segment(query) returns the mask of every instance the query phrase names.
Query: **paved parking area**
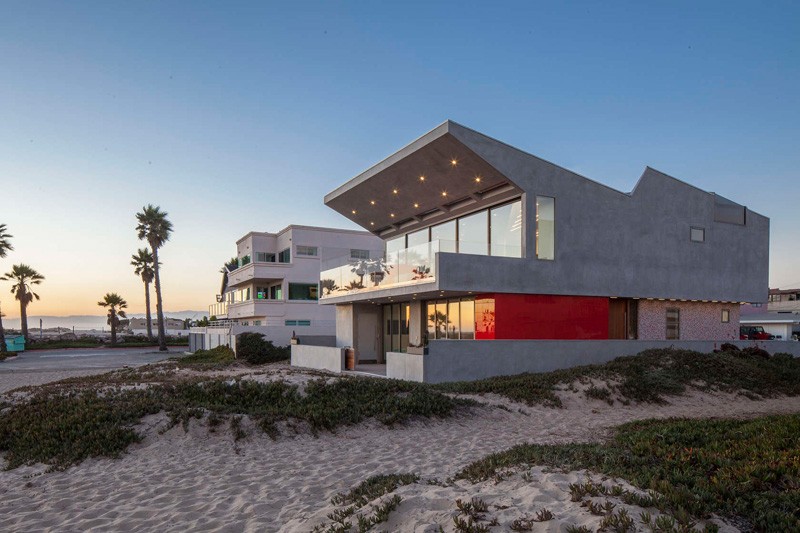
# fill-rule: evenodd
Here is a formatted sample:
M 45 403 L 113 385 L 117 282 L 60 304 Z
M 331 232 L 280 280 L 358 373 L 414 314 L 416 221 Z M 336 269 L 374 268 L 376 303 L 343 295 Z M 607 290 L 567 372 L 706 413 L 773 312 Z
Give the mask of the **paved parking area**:
M 75 376 L 96 374 L 119 368 L 139 366 L 160 361 L 183 353 L 185 347 L 173 347 L 167 352 L 159 352 L 154 346 L 144 348 L 122 348 L 118 349 L 102 348 L 80 349 L 42 350 L 29 351 L 0 362 L 0 393 L 16 388 L 29 385 L 36 385 Z

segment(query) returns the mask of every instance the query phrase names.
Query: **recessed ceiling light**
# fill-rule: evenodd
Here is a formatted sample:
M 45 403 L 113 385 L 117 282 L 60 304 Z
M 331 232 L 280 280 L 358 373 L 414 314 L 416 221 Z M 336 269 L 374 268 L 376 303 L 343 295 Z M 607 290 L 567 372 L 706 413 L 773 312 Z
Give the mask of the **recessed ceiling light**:
M 356 210 L 352 210 L 352 214 L 356 214 Z
M 390 213 L 390 217 L 394 218 L 395 216 L 395 214 L 394 213 Z
M 456 159 L 452 159 L 450 163 L 451 163 L 452 166 L 456 166 L 457 165 L 457 161 Z
M 425 176 L 423 175 L 422 174 L 419 178 L 420 181 L 425 181 Z
M 398 194 L 398 189 L 393 189 L 393 194 Z
M 414 203 L 414 207 L 417 208 L 419 207 L 419 204 L 418 203 Z
M 447 196 L 447 192 L 445 191 L 444 191 L 441 193 L 443 197 L 446 197 Z
M 370 203 L 371 205 L 375 205 L 375 201 L 373 200 L 371 200 Z
M 475 178 L 475 182 L 478 183 L 482 182 L 481 181 L 481 177 L 480 176 L 476 176 Z
M 373 226 L 374 226 L 374 222 L 370 222 L 370 225 Z

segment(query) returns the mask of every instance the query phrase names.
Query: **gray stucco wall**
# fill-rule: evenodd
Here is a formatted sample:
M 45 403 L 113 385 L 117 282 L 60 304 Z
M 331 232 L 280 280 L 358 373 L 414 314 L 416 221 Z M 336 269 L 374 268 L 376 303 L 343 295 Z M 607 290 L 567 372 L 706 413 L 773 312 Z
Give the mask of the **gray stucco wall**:
M 715 196 L 648 167 L 629 196 L 459 125 L 449 122 L 449 132 L 512 181 L 524 191 L 527 259 L 513 259 L 440 253 L 437 271 L 438 289 L 506 292 L 664 298 L 756 302 L 766 301 L 768 286 L 769 219 L 748 210 L 744 226 L 714 221 Z M 538 194 L 555 198 L 555 226 L 556 258 L 552 261 L 535 259 L 535 198 Z M 705 228 L 705 243 L 693 242 L 689 239 L 691 226 Z
M 526 372 L 546 372 L 583 365 L 604 363 L 620 356 L 637 354 L 647 349 L 672 347 L 708 353 L 719 347 L 720 341 L 652 341 L 630 340 L 556 341 L 538 340 L 529 341 L 511 340 L 465 341 L 446 341 L 434 340 L 429 343 L 428 352 L 423 358 L 423 382 L 434 383 L 480 379 L 494 376 L 519 374 Z M 791 353 L 796 357 L 800 356 L 800 342 L 790 341 L 733 341 L 738 347 L 758 345 L 772 354 L 780 352 Z M 387 367 L 387 376 L 403 379 L 414 379 L 392 375 Z

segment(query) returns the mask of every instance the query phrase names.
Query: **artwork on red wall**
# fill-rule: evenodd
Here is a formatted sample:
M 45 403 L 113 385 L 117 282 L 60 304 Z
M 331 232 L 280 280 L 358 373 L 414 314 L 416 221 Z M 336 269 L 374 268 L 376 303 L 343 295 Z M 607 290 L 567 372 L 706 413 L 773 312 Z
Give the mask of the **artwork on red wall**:
M 543 339 L 566 340 L 608 339 L 609 323 L 609 299 L 601 297 L 508 294 L 497 293 L 476 297 L 475 304 L 476 339 Z

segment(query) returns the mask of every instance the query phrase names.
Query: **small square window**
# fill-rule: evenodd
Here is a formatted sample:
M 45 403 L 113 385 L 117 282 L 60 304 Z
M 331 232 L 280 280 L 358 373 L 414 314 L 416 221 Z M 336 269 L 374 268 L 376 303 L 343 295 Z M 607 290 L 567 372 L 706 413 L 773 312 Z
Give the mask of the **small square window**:
M 690 238 L 692 242 L 704 242 L 705 238 L 705 232 L 704 228 L 691 227 L 690 232 Z
M 730 321 L 730 311 L 727 309 L 723 309 L 721 313 L 721 322 L 724 323 L 729 323 Z

